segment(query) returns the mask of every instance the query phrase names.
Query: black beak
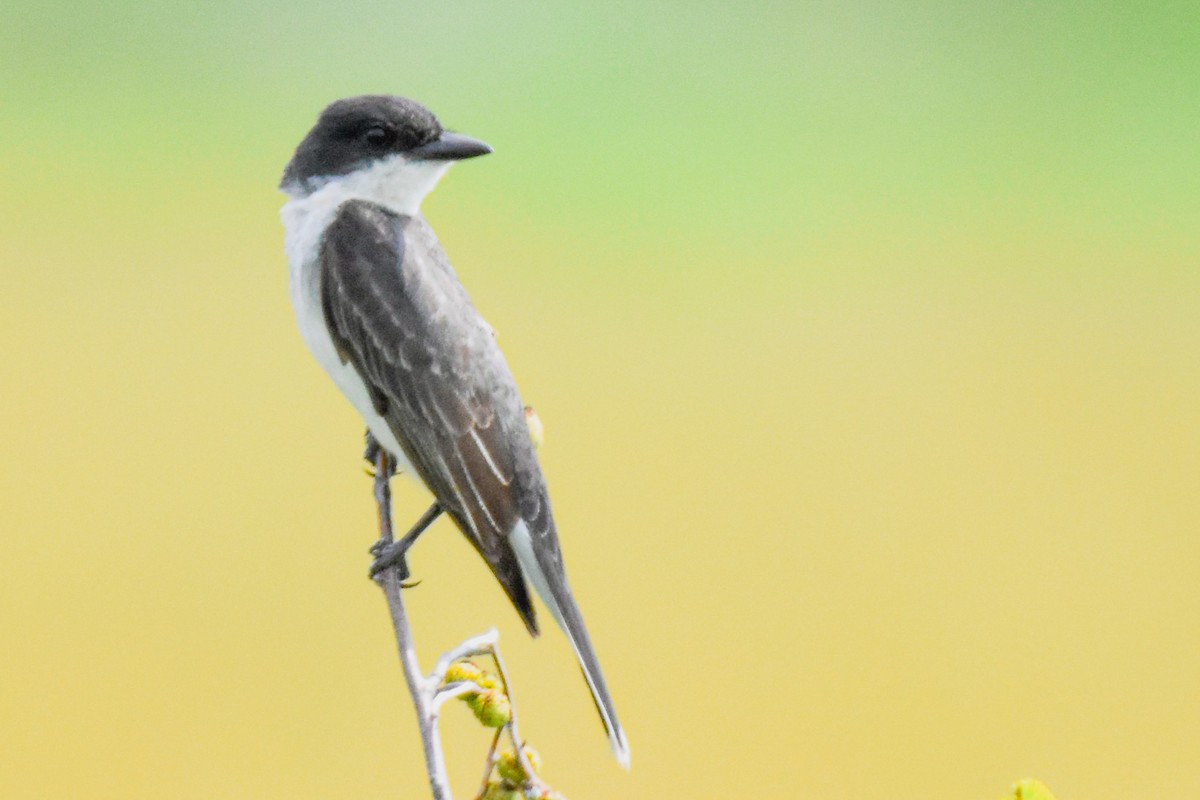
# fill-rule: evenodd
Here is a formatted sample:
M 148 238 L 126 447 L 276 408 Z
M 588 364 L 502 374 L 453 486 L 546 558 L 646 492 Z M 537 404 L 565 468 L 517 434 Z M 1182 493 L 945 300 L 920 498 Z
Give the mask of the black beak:
M 407 154 L 411 159 L 456 161 L 492 153 L 493 149 L 487 144 L 479 140 L 463 135 L 447 131 L 442 133 L 439 138 L 425 144 L 409 150 Z

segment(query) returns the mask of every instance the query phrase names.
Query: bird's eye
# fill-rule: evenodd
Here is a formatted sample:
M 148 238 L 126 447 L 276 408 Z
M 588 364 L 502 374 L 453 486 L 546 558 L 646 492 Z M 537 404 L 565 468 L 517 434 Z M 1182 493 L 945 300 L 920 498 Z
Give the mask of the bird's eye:
M 364 135 L 365 141 L 370 145 L 376 147 L 386 144 L 389 139 L 389 135 L 387 130 L 380 126 L 373 126 L 366 131 Z

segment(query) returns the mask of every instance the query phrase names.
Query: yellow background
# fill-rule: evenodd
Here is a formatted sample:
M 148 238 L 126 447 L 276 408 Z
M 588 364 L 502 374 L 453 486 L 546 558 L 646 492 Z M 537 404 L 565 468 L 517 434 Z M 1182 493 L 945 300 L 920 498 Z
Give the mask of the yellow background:
M 958 3 L 543 4 L 288 3 L 36 4 L 17 0 L 0 13 L 0 375 L 0 796 L 16 798 L 372 798 L 424 796 L 414 727 L 379 591 L 364 577 L 375 532 L 357 417 L 305 352 L 290 316 L 275 183 L 292 150 L 326 101 L 354 93 L 392 91 L 423 100 L 451 127 L 489 140 L 497 154 L 455 168 L 424 209 L 548 429 L 543 454 L 571 572 L 634 748 L 630 776 L 613 764 L 568 648 L 556 631 L 531 642 L 461 536 L 440 522 L 412 559 L 422 586 L 408 594 L 424 661 L 468 635 L 499 624 L 527 734 L 545 756 L 545 777 L 571 797 L 995 798 L 1013 779 L 1037 774 L 1064 800 L 1200 797 L 1200 47 L 1196 4 Z M 474 790 L 486 737 L 451 707 L 445 736 L 460 797 Z M 425 502 L 417 489 L 398 483 L 398 517 L 417 516 Z

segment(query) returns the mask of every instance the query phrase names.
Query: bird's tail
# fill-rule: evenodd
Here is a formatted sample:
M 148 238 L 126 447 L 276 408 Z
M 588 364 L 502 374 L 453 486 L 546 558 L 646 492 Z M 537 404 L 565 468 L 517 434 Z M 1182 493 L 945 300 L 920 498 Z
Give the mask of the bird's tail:
M 620 765 L 628 770 L 630 766 L 630 750 L 580 611 L 560 567 L 556 568 L 543 564 L 532 546 L 527 526 L 521 521 L 509 538 L 524 572 L 570 642 L 573 648 L 609 738 L 612 750 Z

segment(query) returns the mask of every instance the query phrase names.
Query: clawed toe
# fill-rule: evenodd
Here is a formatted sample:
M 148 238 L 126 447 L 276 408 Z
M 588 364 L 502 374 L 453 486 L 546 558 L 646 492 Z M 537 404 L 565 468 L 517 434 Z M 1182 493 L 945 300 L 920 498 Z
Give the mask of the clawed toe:
M 370 577 L 374 578 L 387 569 L 395 567 L 401 582 L 410 576 L 405 557 L 410 542 L 385 542 L 381 540 L 374 545 L 369 552 L 376 557 L 370 568 Z

